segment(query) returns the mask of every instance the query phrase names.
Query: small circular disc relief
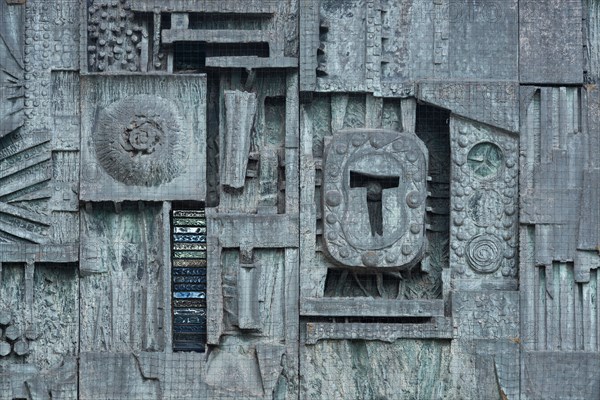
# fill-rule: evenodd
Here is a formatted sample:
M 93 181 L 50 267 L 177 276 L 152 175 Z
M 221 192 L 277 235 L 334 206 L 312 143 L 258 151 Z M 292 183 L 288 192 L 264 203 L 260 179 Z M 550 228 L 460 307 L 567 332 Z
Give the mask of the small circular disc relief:
M 473 146 L 469 152 L 467 158 L 467 162 L 470 170 L 478 177 L 484 179 L 492 178 L 498 175 L 503 162 L 504 156 L 500 147 L 493 143 L 489 142 L 482 142 Z

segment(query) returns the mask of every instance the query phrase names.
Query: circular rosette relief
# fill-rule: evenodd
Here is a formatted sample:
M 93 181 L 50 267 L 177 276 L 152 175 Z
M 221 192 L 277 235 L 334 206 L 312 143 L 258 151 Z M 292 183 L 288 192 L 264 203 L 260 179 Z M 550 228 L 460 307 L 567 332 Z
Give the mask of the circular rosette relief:
M 491 273 L 496 271 L 500 266 L 503 255 L 503 243 L 499 238 L 491 234 L 486 234 L 484 235 L 479 235 L 472 238 L 467 245 L 466 257 L 469 264 L 475 271 L 482 273 Z
M 119 100 L 111 104 L 100 112 L 93 137 L 94 145 L 98 161 L 109 175 L 120 182 L 130 185 L 151 187 L 160 185 L 171 181 L 182 173 L 189 156 L 188 152 L 190 136 L 179 112 L 173 103 L 160 97 L 147 95 L 136 95 Z

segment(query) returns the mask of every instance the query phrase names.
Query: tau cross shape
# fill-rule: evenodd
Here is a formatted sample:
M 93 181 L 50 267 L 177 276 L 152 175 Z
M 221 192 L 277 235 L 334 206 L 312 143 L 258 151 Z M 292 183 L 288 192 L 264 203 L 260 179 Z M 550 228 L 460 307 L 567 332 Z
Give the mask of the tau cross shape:
M 353 188 L 363 187 L 367 189 L 367 193 L 366 197 L 367 207 L 372 236 L 378 235 L 383 236 L 383 224 L 382 195 L 384 190 L 397 187 L 399 186 L 399 176 L 380 176 L 352 171 L 350 171 L 350 187 Z

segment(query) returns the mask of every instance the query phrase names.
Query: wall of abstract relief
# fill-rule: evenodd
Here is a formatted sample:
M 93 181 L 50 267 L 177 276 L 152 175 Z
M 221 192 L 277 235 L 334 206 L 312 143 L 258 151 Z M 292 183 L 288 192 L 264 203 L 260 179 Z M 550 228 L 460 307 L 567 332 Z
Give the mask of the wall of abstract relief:
M 326 399 L 600 399 L 600 88 L 600 0 L 0 0 L 0 399 Z

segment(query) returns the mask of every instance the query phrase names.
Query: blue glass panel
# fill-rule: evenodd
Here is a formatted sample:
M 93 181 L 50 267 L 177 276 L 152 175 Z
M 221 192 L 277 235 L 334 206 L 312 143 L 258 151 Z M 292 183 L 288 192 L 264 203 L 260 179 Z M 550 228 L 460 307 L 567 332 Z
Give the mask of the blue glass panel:
M 206 335 L 201 333 L 200 334 L 196 333 L 176 333 L 174 336 L 174 340 L 178 342 L 179 345 L 182 342 L 193 342 L 200 343 L 204 344 L 206 339 Z
M 207 264 L 206 255 L 206 222 L 204 210 L 173 210 L 172 215 L 173 228 L 171 232 L 173 241 L 172 252 L 172 269 L 173 291 L 172 295 L 173 317 L 173 351 L 204 351 L 206 340 L 206 293 L 207 285 L 206 268 Z
M 206 330 L 206 325 L 204 324 L 194 324 L 190 325 L 174 325 L 174 332 L 179 333 L 202 333 Z
M 176 259 L 174 260 L 173 261 L 173 267 L 206 267 L 207 265 L 207 260 L 205 259 Z
M 174 351 L 197 352 L 203 353 L 205 350 L 205 343 L 206 339 L 205 338 L 201 341 L 185 342 L 175 340 L 173 347 Z
M 177 308 L 175 309 L 174 310 L 174 315 L 191 315 L 206 316 L 206 310 L 202 308 L 198 309 L 199 308 Z
M 198 226 L 205 227 L 207 222 L 203 219 L 199 219 L 179 218 L 173 218 L 173 225 L 178 226 Z
M 173 297 L 177 299 L 205 299 L 205 292 L 175 292 L 174 294 L 173 292 Z
M 205 292 L 206 290 L 206 284 L 191 284 L 186 283 L 182 284 L 174 284 L 174 290 L 177 292 L 196 291 L 200 291 Z
M 176 234 L 174 235 L 173 236 L 174 242 L 179 243 L 183 242 L 187 243 L 194 242 L 202 243 L 206 243 L 206 235 L 202 234 Z
M 206 318 L 205 316 L 193 315 L 175 315 L 174 319 L 174 323 L 177 324 L 201 324 L 199 325 L 205 326 L 206 322 Z
M 203 235 L 206 234 L 206 227 L 174 227 L 174 230 L 173 230 L 175 234 L 199 234 Z
M 178 308 L 190 308 L 188 307 L 205 308 L 206 306 L 205 299 L 173 299 L 173 307 Z
M 205 217 L 205 211 L 203 210 L 175 210 L 173 211 L 173 215 L 174 217 L 195 218 L 201 218 Z
M 173 268 L 172 272 L 174 276 L 190 276 L 197 275 L 206 276 L 206 269 L 204 268 Z

